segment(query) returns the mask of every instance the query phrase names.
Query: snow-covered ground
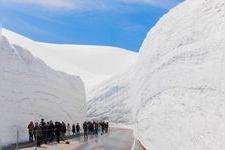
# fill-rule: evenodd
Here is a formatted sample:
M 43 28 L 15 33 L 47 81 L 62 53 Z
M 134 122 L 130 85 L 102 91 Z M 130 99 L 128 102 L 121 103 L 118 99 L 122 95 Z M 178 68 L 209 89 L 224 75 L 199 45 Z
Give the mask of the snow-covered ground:
M 125 73 L 120 76 L 114 77 L 96 88 L 90 93 L 88 108 L 89 117 L 107 118 L 109 121 L 129 123 L 134 121 L 135 135 L 147 149 L 156 150 L 220 150 L 225 149 L 225 85 L 225 0 L 187 0 L 163 16 L 159 21 L 149 32 L 141 48 L 137 63 L 129 72 Z M 122 119 L 124 108 L 128 110 Z M 114 106 L 119 106 L 116 110 Z M 126 93 L 119 91 L 126 91 Z
M 79 75 L 84 82 L 86 90 L 91 90 L 93 86 L 94 86 L 106 80 L 115 75 L 119 74 L 123 72 L 132 66 L 136 61 L 137 57 L 137 53 L 130 51 L 124 49 L 106 46 L 76 45 L 54 44 L 43 43 L 34 41 L 18 34 L 13 32 L 3 28 L 3 35 L 8 38 L 11 43 L 19 45 L 25 48 L 31 52 L 34 56 L 39 58 L 43 60 L 46 64 L 54 69 L 59 70 L 72 75 Z
M 17 129 L 19 132 L 19 141 L 28 140 L 27 126 L 30 121 L 36 121 L 40 122 L 40 119 L 43 118 L 47 121 L 51 120 L 56 121 L 63 121 L 73 123 L 80 122 L 80 123 L 86 120 L 86 99 L 84 85 L 80 78 L 77 76 L 72 76 L 52 69 L 39 59 L 35 58 L 25 49 L 17 45 L 13 45 L 8 42 L 7 38 L 3 36 L 2 38 L 3 46 L 0 51 L 0 95 L 1 117 L 1 126 L 0 126 L 2 142 L 3 145 L 16 141 Z

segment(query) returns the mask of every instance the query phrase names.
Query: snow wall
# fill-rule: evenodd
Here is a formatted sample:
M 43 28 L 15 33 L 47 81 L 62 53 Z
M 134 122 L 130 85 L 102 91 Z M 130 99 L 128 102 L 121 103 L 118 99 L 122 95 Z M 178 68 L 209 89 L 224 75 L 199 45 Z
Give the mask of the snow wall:
M 0 50 L 2 50 L 2 24 L 0 21 L 0 27 L 1 31 L 0 29 L 0 36 L 1 34 L 0 39 Z M 2 129 L 0 124 L 0 150 L 2 150 Z M 3 121 L 1 116 L 0 118 L 0 122 L 2 122 Z M 0 108 L 0 114 L 2 114 L 2 110 Z M 0 3 L 1 3 L 1 2 L 0 1 Z M 1 17 L 1 16 L 0 15 L 0 17 Z M 1 72 L 0 71 L 0 73 L 1 73 Z
M 129 125 L 133 124 L 132 110 L 133 106 L 130 102 L 130 92 L 132 84 L 132 77 L 134 76 L 129 76 L 128 77 L 126 73 L 125 74 L 118 76 L 115 77 L 105 82 L 99 86 L 95 87 L 92 91 L 87 94 L 88 104 L 88 110 L 87 114 L 89 119 L 95 119 L 107 121 L 115 123 L 119 123 Z
M 119 77 L 115 77 L 96 88 L 91 92 L 100 94 L 89 96 L 88 113 L 89 117 L 97 116 L 101 118 L 108 118 L 109 121 L 117 122 L 118 121 L 134 125 L 134 133 L 146 149 L 157 150 L 218 150 L 225 149 L 225 87 L 225 12 L 225 0 L 187 0 L 163 16 L 159 21 L 149 32 L 140 49 L 139 57 L 136 65 L 127 73 L 125 73 Z M 118 105 L 125 105 L 116 111 L 123 113 L 124 109 L 128 108 L 125 112 L 132 112 L 128 115 L 120 114 L 116 120 L 117 112 L 112 111 L 111 102 L 113 101 Z M 126 93 L 119 93 L 118 90 L 110 90 L 114 87 L 122 87 Z M 98 107 L 99 111 L 94 111 L 93 107 L 99 106 L 103 106 L 103 108 Z M 120 116 L 124 116 L 124 121 L 121 121 Z M 106 94 L 111 91 L 111 94 Z
M 30 121 L 39 122 L 42 117 L 47 121 L 51 120 L 53 121 L 65 121 L 65 123 L 72 123 L 83 122 L 86 118 L 86 100 L 83 82 L 76 76 L 70 76 L 58 71 L 54 71 L 39 59 L 35 58 L 26 50 L 19 46 L 10 44 L 3 35 L 2 40 L 3 45 L 0 52 L 0 95 L 1 117 L 1 132 L 2 144 L 5 145 L 16 141 L 17 129 L 19 132 L 19 142 L 28 140 L 28 135 L 27 126 Z

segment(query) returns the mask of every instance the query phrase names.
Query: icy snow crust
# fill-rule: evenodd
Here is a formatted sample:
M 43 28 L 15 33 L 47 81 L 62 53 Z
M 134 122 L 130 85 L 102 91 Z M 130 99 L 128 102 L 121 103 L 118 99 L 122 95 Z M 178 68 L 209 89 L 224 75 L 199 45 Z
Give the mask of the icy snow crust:
M 0 51 L 0 95 L 1 117 L 2 121 L 0 126 L 3 145 L 16 141 L 16 131 L 19 130 L 19 141 L 28 140 L 28 135 L 27 126 L 30 121 L 36 121 L 40 122 L 40 119 L 43 118 L 47 121 L 51 120 L 56 121 L 63 121 L 73 123 L 86 121 L 86 100 L 84 86 L 80 78 L 76 76 L 70 76 L 60 72 L 52 70 L 51 68 L 47 66 L 40 60 L 32 56 L 28 51 L 21 47 L 16 45 L 12 45 L 4 36 L 2 37 L 3 47 Z
M 135 135 L 147 149 L 152 150 L 220 150 L 225 149 L 225 75 L 225 0 L 187 0 L 177 7 L 171 10 L 168 14 L 161 18 L 154 28 L 149 32 L 141 48 L 137 63 L 129 72 L 112 79 L 93 90 L 93 93 L 98 92 L 88 99 L 92 99 L 88 105 L 90 117 L 97 116 L 101 118 L 108 118 L 109 121 L 130 123 L 134 121 Z M 126 98 L 124 93 L 118 94 L 117 90 L 111 90 L 115 87 L 123 87 L 122 90 L 127 92 Z M 128 108 L 122 121 L 121 118 L 122 114 L 117 118 L 117 112 L 122 113 L 124 108 Z M 113 105 L 119 105 L 120 107 L 116 112 L 112 111 L 113 107 L 111 103 L 113 101 Z M 99 110 L 94 109 L 97 106 Z M 103 107 L 100 111 L 101 104 Z M 129 111 L 130 107 L 133 110 Z M 126 102 L 122 101 L 126 99 Z

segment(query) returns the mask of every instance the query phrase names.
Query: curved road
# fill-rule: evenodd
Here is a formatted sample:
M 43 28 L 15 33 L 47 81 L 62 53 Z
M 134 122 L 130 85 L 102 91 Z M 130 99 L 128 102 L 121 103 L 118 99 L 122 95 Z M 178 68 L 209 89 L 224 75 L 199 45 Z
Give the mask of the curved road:
M 82 143 L 76 148 L 72 150 L 131 150 L 134 138 L 133 135 L 133 131 L 128 129 L 125 129 L 111 128 L 108 134 L 99 135 L 98 137 L 94 137 L 88 136 L 90 137 L 89 140 Z

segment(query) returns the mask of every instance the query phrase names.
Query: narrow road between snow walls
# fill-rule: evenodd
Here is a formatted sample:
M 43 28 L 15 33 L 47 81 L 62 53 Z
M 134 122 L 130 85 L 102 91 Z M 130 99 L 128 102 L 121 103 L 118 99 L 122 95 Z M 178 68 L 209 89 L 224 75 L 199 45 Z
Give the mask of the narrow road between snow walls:
M 25 150 L 44 150 L 42 149 L 49 150 L 131 150 L 134 144 L 134 142 L 133 130 L 129 129 L 117 128 L 110 128 L 108 133 L 104 133 L 104 134 L 99 133 L 98 136 L 90 135 L 88 136 L 88 140 L 85 140 L 83 135 L 79 137 L 71 139 L 67 141 L 62 141 L 59 143 L 55 142 L 47 144 L 42 144 L 41 147 L 33 147 L 22 149 Z M 67 144 L 65 143 L 68 142 Z M 143 150 L 145 149 L 140 149 Z
M 98 137 L 94 137 L 94 138 L 90 136 L 90 139 L 87 141 L 82 142 L 78 147 L 73 149 L 74 150 L 131 150 L 133 143 L 134 139 L 133 135 L 133 131 L 129 129 L 125 129 L 111 128 L 110 132 L 107 134 L 101 135 L 101 133 Z

